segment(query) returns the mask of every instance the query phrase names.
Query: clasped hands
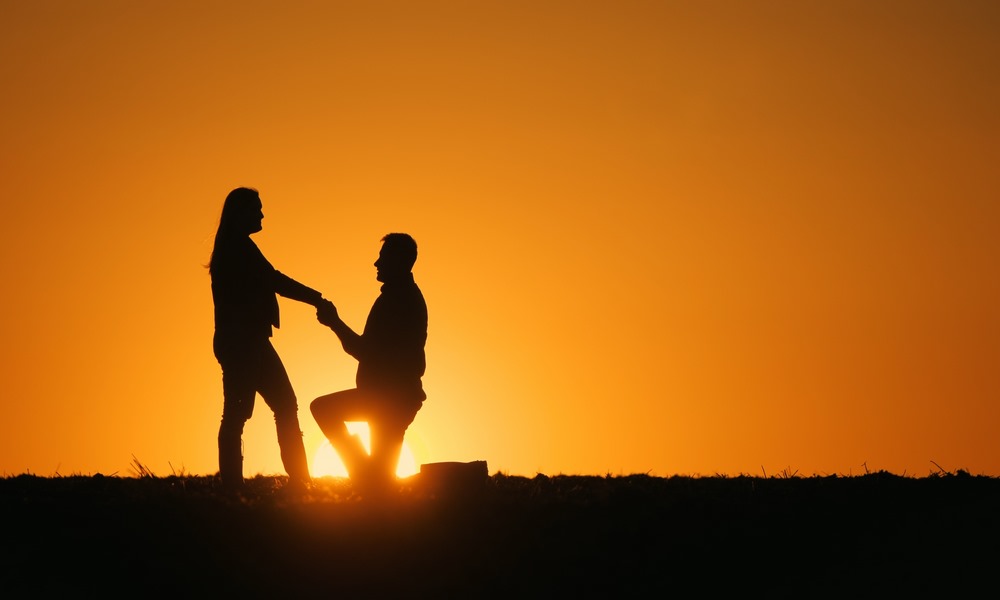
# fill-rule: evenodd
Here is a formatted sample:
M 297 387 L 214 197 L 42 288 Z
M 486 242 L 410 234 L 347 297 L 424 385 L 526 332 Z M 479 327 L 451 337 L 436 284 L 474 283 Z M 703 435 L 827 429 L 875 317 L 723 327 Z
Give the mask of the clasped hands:
M 333 327 L 335 323 L 339 320 L 338 312 L 334 304 L 330 301 L 324 298 L 316 305 L 317 311 L 317 318 L 320 323 L 329 327 Z

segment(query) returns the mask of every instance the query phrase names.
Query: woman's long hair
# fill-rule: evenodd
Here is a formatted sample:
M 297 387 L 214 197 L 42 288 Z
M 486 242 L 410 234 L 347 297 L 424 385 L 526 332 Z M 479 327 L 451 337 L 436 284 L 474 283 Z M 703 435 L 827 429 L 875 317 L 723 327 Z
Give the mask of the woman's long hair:
M 239 187 L 231 191 L 227 196 L 224 202 L 208 268 L 210 275 L 217 254 L 221 248 L 246 233 L 241 226 L 248 211 L 255 209 L 259 198 L 259 193 L 256 189 L 245 187 Z

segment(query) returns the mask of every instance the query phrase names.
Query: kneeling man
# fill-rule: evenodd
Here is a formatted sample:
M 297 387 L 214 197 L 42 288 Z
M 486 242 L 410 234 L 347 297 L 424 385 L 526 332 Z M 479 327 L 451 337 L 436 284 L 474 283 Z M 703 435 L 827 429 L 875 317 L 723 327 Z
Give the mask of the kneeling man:
M 405 432 L 426 399 L 422 384 L 424 371 L 428 316 L 425 302 L 411 272 L 417 256 L 416 242 L 406 233 L 390 233 L 382 238 L 382 246 L 375 264 L 376 279 L 382 283 L 381 291 L 370 311 L 363 332 L 359 335 L 341 320 L 334 305 L 327 300 L 317 308 L 317 319 L 336 333 L 345 351 L 357 360 L 356 388 L 317 397 L 309 407 L 319 426 L 343 461 L 350 477 L 365 493 L 385 490 L 394 480 Z M 366 421 L 370 429 L 371 456 L 366 452 L 359 438 L 349 434 L 345 422 Z

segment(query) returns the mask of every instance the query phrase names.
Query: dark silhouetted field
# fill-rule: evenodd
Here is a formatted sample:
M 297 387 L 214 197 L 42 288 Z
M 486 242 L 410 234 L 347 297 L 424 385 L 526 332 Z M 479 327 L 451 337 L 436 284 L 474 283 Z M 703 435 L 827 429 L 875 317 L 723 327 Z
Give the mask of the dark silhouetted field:
M 873 597 L 936 593 L 959 598 L 994 586 L 1000 566 L 1000 480 L 961 473 L 915 478 L 879 473 L 848 477 L 792 477 L 508 476 L 497 473 L 476 484 L 430 487 L 416 476 L 390 497 L 377 502 L 350 496 L 349 483 L 325 478 L 303 496 L 285 494 L 280 478 L 256 477 L 243 498 L 221 496 L 213 477 L 14 476 L 0 480 L 0 500 L 4 516 L 2 589 L 4 597 L 204 597 L 210 593 L 233 597 L 329 598 L 630 597 Z

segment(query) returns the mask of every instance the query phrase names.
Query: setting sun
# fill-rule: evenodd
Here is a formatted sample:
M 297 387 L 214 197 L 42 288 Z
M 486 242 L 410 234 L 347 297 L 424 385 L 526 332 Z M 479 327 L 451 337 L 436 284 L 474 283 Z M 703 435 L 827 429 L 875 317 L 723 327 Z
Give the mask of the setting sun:
M 313 477 L 348 477 L 347 471 L 341 459 L 328 441 L 324 440 L 314 454 L 310 470 Z M 411 449 L 404 439 L 396 472 L 396 476 L 402 478 L 416 474 L 419 470 L 419 466 Z M 359 435 L 367 451 L 371 452 L 369 428 L 366 422 L 348 422 L 347 427 L 350 433 Z

